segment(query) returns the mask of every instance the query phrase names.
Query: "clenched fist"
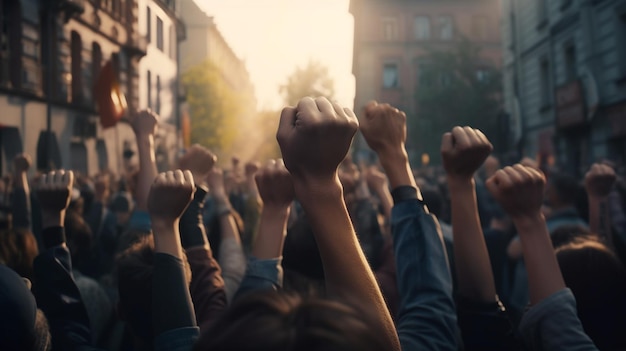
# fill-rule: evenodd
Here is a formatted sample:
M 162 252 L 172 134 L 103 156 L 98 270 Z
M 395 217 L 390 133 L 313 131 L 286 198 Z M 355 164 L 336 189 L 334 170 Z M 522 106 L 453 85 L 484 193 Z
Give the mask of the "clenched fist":
M 152 185 L 148 197 L 148 210 L 152 218 L 168 222 L 173 222 L 179 219 L 188 205 L 191 201 L 195 187 L 193 177 L 190 171 L 175 170 L 159 174 Z
M 585 187 L 589 197 L 602 198 L 607 197 L 616 181 L 616 174 L 612 167 L 596 162 L 586 174 L 585 179 Z
M 284 164 L 283 160 L 280 159 L 276 160 L 271 160 L 255 174 L 255 179 L 259 193 L 265 207 L 284 208 L 288 208 L 291 204 L 295 196 L 292 179 Z
M 350 147 L 353 137 L 357 130 L 359 125 L 356 117 L 352 111 L 328 100 L 322 97 L 314 99 L 307 97 L 300 100 L 296 108 L 288 107 L 282 110 L 277 137 L 286 167 L 294 177 L 294 181 L 309 179 L 328 181 L 336 179 L 338 166 L 345 157 Z
M 254 177 L 255 175 L 259 170 L 259 166 L 258 162 L 254 162 L 250 161 L 252 162 L 247 162 L 245 166 L 245 176 L 248 178 Z
M 371 102 L 366 106 L 364 116 L 360 120 L 360 130 L 369 146 L 378 154 L 390 152 L 404 152 L 404 146 L 407 136 L 406 117 L 405 113 L 387 104 L 379 104 L 376 102 Z
M 453 128 L 451 132 L 445 133 L 442 138 L 441 152 L 443 161 L 443 165 L 449 180 L 471 180 L 478 169 L 489 155 L 493 149 L 492 145 L 486 137 L 480 130 L 469 127 L 457 127 Z
M 179 159 L 179 165 L 181 170 L 190 170 L 196 184 L 202 183 L 217 161 L 217 157 L 210 151 L 201 145 L 195 144 L 189 148 L 185 154 Z
M 29 170 L 32 163 L 31 157 L 27 154 L 23 153 L 16 156 L 13 161 L 14 165 L 14 169 L 16 173 L 21 173 L 26 172 Z
M 158 123 L 158 116 L 150 110 L 142 110 L 132 116 L 130 120 L 132 128 L 137 136 L 144 136 L 155 135 Z
M 494 198 L 513 219 L 533 218 L 541 215 L 541 209 L 544 196 L 545 178 L 543 174 L 532 168 L 517 164 L 512 167 L 506 167 L 496 172 L 495 175 L 487 180 L 486 186 Z
M 36 188 L 36 193 L 42 209 L 43 213 L 59 213 L 65 211 L 69 205 L 71 192 L 74 182 L 74 175 L 72 171 L 58 170 L 60 171 L 53 171 L 46 174 L 42 175 Z

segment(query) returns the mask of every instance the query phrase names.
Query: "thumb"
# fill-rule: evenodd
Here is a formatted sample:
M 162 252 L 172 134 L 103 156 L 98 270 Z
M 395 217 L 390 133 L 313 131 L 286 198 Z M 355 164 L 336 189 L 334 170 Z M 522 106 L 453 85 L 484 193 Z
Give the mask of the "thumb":
M 294 127 L 296 119 L 296 112 L 297 114 L 296 108 L 292 107 L 284 107 L 281 113 L 279 124 L 276 137 L 280 145 L 285 140 L 291 131 Z
M 441 151 L 442 155 L 445 153 L 451 152 L 453 148 L 453 137 L 452 133 L 448 132 L 443 134 L 441 144 Z

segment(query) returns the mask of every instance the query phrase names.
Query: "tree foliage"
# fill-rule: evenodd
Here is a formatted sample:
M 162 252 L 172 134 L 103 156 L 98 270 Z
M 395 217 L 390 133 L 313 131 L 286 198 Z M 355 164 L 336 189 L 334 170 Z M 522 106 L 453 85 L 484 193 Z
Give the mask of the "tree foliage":
M 230 87 L 217 67 L 209 61 L 188 69 L 182 76 L 182 82 L 187 93 L 187 102 L 189 106 L 191 121 L 191 142 L 203 145 L 218 153 L 231 153 L 237 137 L 238 127 L 238 117 L 242 112 L 242 97 Z
M 334 82 L 330 75 L 327 67 L 317 61 L 311 60 L 306 67 L 297 67 L 293 73 L 288 78 L 286 83 L 280 87 L 279 91 L 283 96 L 285 103 L 290 106 L 295 106 L 300 99 L 307 96 L 314 97 L 322 96 L 330 99 L 334 97 Z
M 469 41 L 465 40 L 460 42 L 454 50 L 444 51 L 432 51 L 419 60 L 419 69 L 416 94 L 417 106 L 417 119 L 411 131 L 414 140 L 419 141 L 413 146 L 421 152 L 428 153 L 434 160 L 439 160 L 439 148 L 441 135 L 457 125 L 464 126 L 470 126 L 481 129 L 492 141 L 496 140 L 499 128 L 498 117 L 501 110 L 501 72 L 490 63 L 485 62 L 480 56 L 480 49 Z

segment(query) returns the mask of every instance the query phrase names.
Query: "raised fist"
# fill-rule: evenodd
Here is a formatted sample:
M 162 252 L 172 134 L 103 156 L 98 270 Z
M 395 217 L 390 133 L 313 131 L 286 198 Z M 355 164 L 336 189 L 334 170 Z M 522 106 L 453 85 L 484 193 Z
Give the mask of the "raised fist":
M 291 173 L 295 180 L 306 178 L 329 179 L 336 177 L 337 167 L 345 157 L 350 147 L 353 137 L 357 130 L 359 125 L 356 117 L 352 111 L 337 104 L 329 102 L 326 98 L 321 97 L 314 99 L 307 97 L 300 100 L 296 108 L 288 107 L 282 110 L 277 137 L 286 167 Z
M 360 120 L 360 130 L 369 146 L 377 153 L 394 152 L 404 152 L 404 144 L 406 140 L 407 129 L 406 124 L 406 117 L 405 113 L 387 104 L 379 104 L 374 101 L 368 104 L 365 109 L 364 116 Z
M 586 173 L 585 180 L 585 187 L 589 197 L 602 198 L 607 197 L 616 181 L 616 174 L 612 167 L 601 163 L 597 163 L 592 165 L 591 169 Z
M 377 169 L 378 168 L 374 166 L 370 166 L 367 170 L 365 174 L 365 178 L 369 187 L 374 190 L 378 191 L 385 188 L 387 185 L 387 178 L 385 174 Z
M 457 127 L 452 128 L 452 132 L 445 133 L 442 138 L 441 151 L 443 161 L 443 165 L 449 179 L 471 180 L 478 169 L 489 155 L 493 149 L 492 145 L 486 137 L 480 130 L 469 127 Z
M 245 173 L 246 177 L 254 177 L 255 175 L 259 170 L 259 163 L 257 162 L 251 162 L 253 161 L 246 163 L 245 168 Z
M 162 173 L 157 176 L 151 187 L 148 197 L 148 210 L 151 216 L 160 220 L 171 221 L 178 220 L 192 199 L 195 188 L 193 177 L 190 171 L 175 170 Z
M 181 170 L 189 170 L 192 174 L 195 183 L 202 183 L 207 175 L 216 163 L 217 157 L 210 151 L 201 145 L 195 144 L 189 148 L 185 154 L 179 159 L 179 165 Z
M 71 192 L 74 182 L 74 175 L 72 171 L 58 170 L 60 171 L 53 171 L 46 174 L 42 175 L 36 188 L 36 194 L 43 212 L 61 212 L 67 209 L 69 205 Z
M 27 172 L 29 169 L 32 163 L 31 157 L 27 154 L 23 153 L 16 156 L 13 161 L 14 165 L 14 168 L 16 173 L 20 173 Z
M 506 167 L 498 171 L 490 178 L 486 182 L 486 186 L 494 198 L 511 217 L 514 220 L 520 218 L 527 218 L 541 215 L 541 208 L 543 203 L 545 182 L 545 178 L 542 173 L 532 168 L 517 164 L 512 167 Z
M 150 110 L 142 110 L 132 116 L 130 121 L 132 127 L 134 131 L 137 136 L 144 136 L 155 135 L 158 123 L 158 116 Z
M 290 174 L 287 170 L 282 159 L 271 160 L 255 174 L 255 179 L 259 193 L 265 207 L 288 208 L 291 204 L 295 196 L 292 179 Z

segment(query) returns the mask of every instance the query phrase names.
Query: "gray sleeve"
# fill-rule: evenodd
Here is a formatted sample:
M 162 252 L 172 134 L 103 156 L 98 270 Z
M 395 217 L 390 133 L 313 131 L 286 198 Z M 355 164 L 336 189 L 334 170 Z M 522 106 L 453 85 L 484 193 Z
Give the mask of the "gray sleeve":
M 523 342 L 529 350 L 546 351 L 560 350 L 575 351 L 597 351 L 598 349 L 584 331 L 581 323 L 577 315 L 576 302 L 571 290 L 566 288 L 550 296 L 531 308 L 523 317 L 519 327 L 521 337 Z
M 228 303 L 231 303 L 237 290 L 238 290 L 246 271 L 246 259 L 241 244 L 232 238 L 227 238 L 221 241 L 218 258 L 217 258 L 222 270 L 222 277 L 224 281 L 226 294 Z

